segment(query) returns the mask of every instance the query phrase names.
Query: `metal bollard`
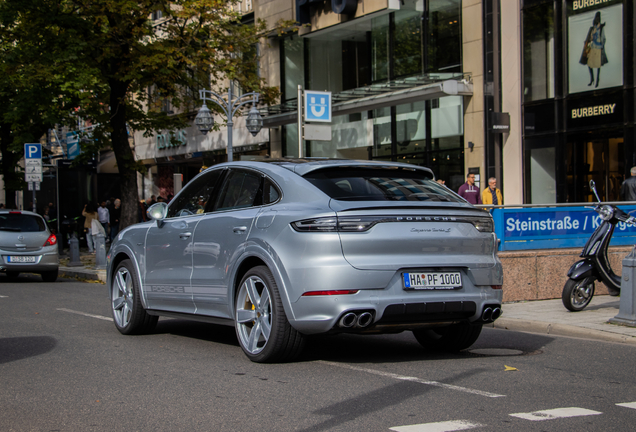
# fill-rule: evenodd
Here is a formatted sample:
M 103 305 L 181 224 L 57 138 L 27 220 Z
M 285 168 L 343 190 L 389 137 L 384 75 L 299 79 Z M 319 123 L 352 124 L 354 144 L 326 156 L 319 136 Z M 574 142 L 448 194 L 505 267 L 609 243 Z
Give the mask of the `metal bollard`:
M 627 326 L 636 327 L 636 294 L 635 290 L 636 278 L 636 247 L 635 245 L 629 255 L 623 259 L 622 266 L 622 275 L 620 301 L 619 314 L 609 320 L 610 323 Z
M 83 266 L 82 261 L 81 263 L 80 256 L 79 241 L 74 233 L 69 241 L 69 262 L 67 265 L 70 267 L 79 266 Z
M 94 236 L 95 242 L 96 260 L 95 264 L 95 269 L 106 269 L 106 257 L 105 236 L 100 233 Z

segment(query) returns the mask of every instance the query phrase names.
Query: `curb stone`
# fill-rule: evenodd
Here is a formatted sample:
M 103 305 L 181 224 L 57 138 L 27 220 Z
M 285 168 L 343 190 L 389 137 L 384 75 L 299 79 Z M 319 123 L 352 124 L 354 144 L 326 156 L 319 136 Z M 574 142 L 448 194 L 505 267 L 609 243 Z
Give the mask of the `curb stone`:
M 570 325 L 509 318 L 500 318 L 493 323 L 486 325 L 488 327 L 522 332 L 563 336 L 602 341 L 618 343 L 623 343 L 631 345 L 636 345 L 636 337 L 579 327 Z

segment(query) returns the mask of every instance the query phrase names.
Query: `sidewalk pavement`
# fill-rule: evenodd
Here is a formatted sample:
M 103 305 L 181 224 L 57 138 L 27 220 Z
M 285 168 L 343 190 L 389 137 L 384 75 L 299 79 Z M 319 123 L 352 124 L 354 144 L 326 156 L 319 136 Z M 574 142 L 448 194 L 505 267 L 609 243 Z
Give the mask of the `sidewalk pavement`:
M 69 260 L 69 255 L 61 256 L 59 260 L 60 264 L 58 273 L 60 277 L 74 278 L 98 282 L 105 283 L 106 281 L 106 269 L 95 269 L 95 255 L 91 254 L 86 251 L 80 250 L 80 261 L 82 262 L 82 266 L 76 266 L 70 267 L 68 266 Z
M 494 328 L 533 333 L 547 334 L 630 344 L 636 345 L 636 328 L 612 324 L 607 321 L 619 313 L 620 297 L 603 296 L 595 296 L 587 308 L 579 312 L 570 312 L 563 305 L 561 299 L 526 301 L 510 303 L 505 303 L 502 307 L 503 315 L 492 324 L 486 325 Z M 95 255 L 91 255 L 86 251 L 81 251 L 80 257 L 83 267 L 68 267 L 68 256 L 60 257 L 59 276 L 64 277 L 75 278 L 106 283 L 106 269 L 95 269 Z
M 594 296 L 591 302 L 582 312 L 570 312 L 563 305 L 561 299 L 529 301 L 505 304 L 501 307 L 504 315 L 489 326 L 496 328 L 516 331 L 574 337 L 588 339 L 631 344 L 636 346 L 636 328 L 608 323 L 609 319 L 614 317 L 619 313 L 620 297 L 603 296 Z

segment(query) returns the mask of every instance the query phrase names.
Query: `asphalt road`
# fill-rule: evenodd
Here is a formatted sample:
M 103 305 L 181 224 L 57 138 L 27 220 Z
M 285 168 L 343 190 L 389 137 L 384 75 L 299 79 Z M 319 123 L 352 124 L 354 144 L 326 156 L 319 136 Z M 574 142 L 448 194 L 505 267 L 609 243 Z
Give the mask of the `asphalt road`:
M 295 363 L 266 365 L 252 363 L 243 355 L 232 328 L 179 320 L 161 319 L 154 334 L 143 336 L 124 336 L 118 333 L 111 320 L 106 286 L 63 279 L 55 283 L 42 283 L 37 275 L 22 275 L 13 283 L 0 274 L 0 431 L 361 431 L 436 432 L 473 429 L 479 431 L 632 431 L 636 422 L 636 347 L 577 339 L 486 329 L 470 351 L 455 356 L 425 351 L 409 333 L 375 336 L 338 336 L 313 338 L 301 359 Z

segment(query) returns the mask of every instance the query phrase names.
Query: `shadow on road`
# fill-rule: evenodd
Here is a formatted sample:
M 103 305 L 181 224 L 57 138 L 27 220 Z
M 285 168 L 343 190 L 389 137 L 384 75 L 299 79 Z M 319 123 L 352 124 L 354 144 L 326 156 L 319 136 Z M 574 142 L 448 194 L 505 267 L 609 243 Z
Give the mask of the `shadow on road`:
M 484 329 L 475 344 L 467 350 L 457 353 L 448 353 L 425 348 L 418 343 L 409 330 L 398 334 L 368 335 L 341 334 L 331 335 L 319 335 L 307 337 L 305 349 L 296 362 L 310 362 L 319 360 L 363 364 L 368 364 L 420 361 L 430 361 L 465 358 L 488 357 L 482 354 L 478 355 L 470 353 L 470 349 L 482 349 L 493 348 L 520 351 L 525 355 L 541 353 L 544 347 L 552 342 L 555 338 L 545 335 L 538 335 L 493 329 Z M 232 346 L 239 346 L 234 327 L 177 319 L 165 319 L 161 318 L 153 334 L 168 334 Z
M 47 353 L 54 349 L 57 343 L 55 338 L 48 336 L 39 336 L 35 337 L 26 337 L 4 338 L 0 338 L 0 364 L 11 362 L 28 358 Z

